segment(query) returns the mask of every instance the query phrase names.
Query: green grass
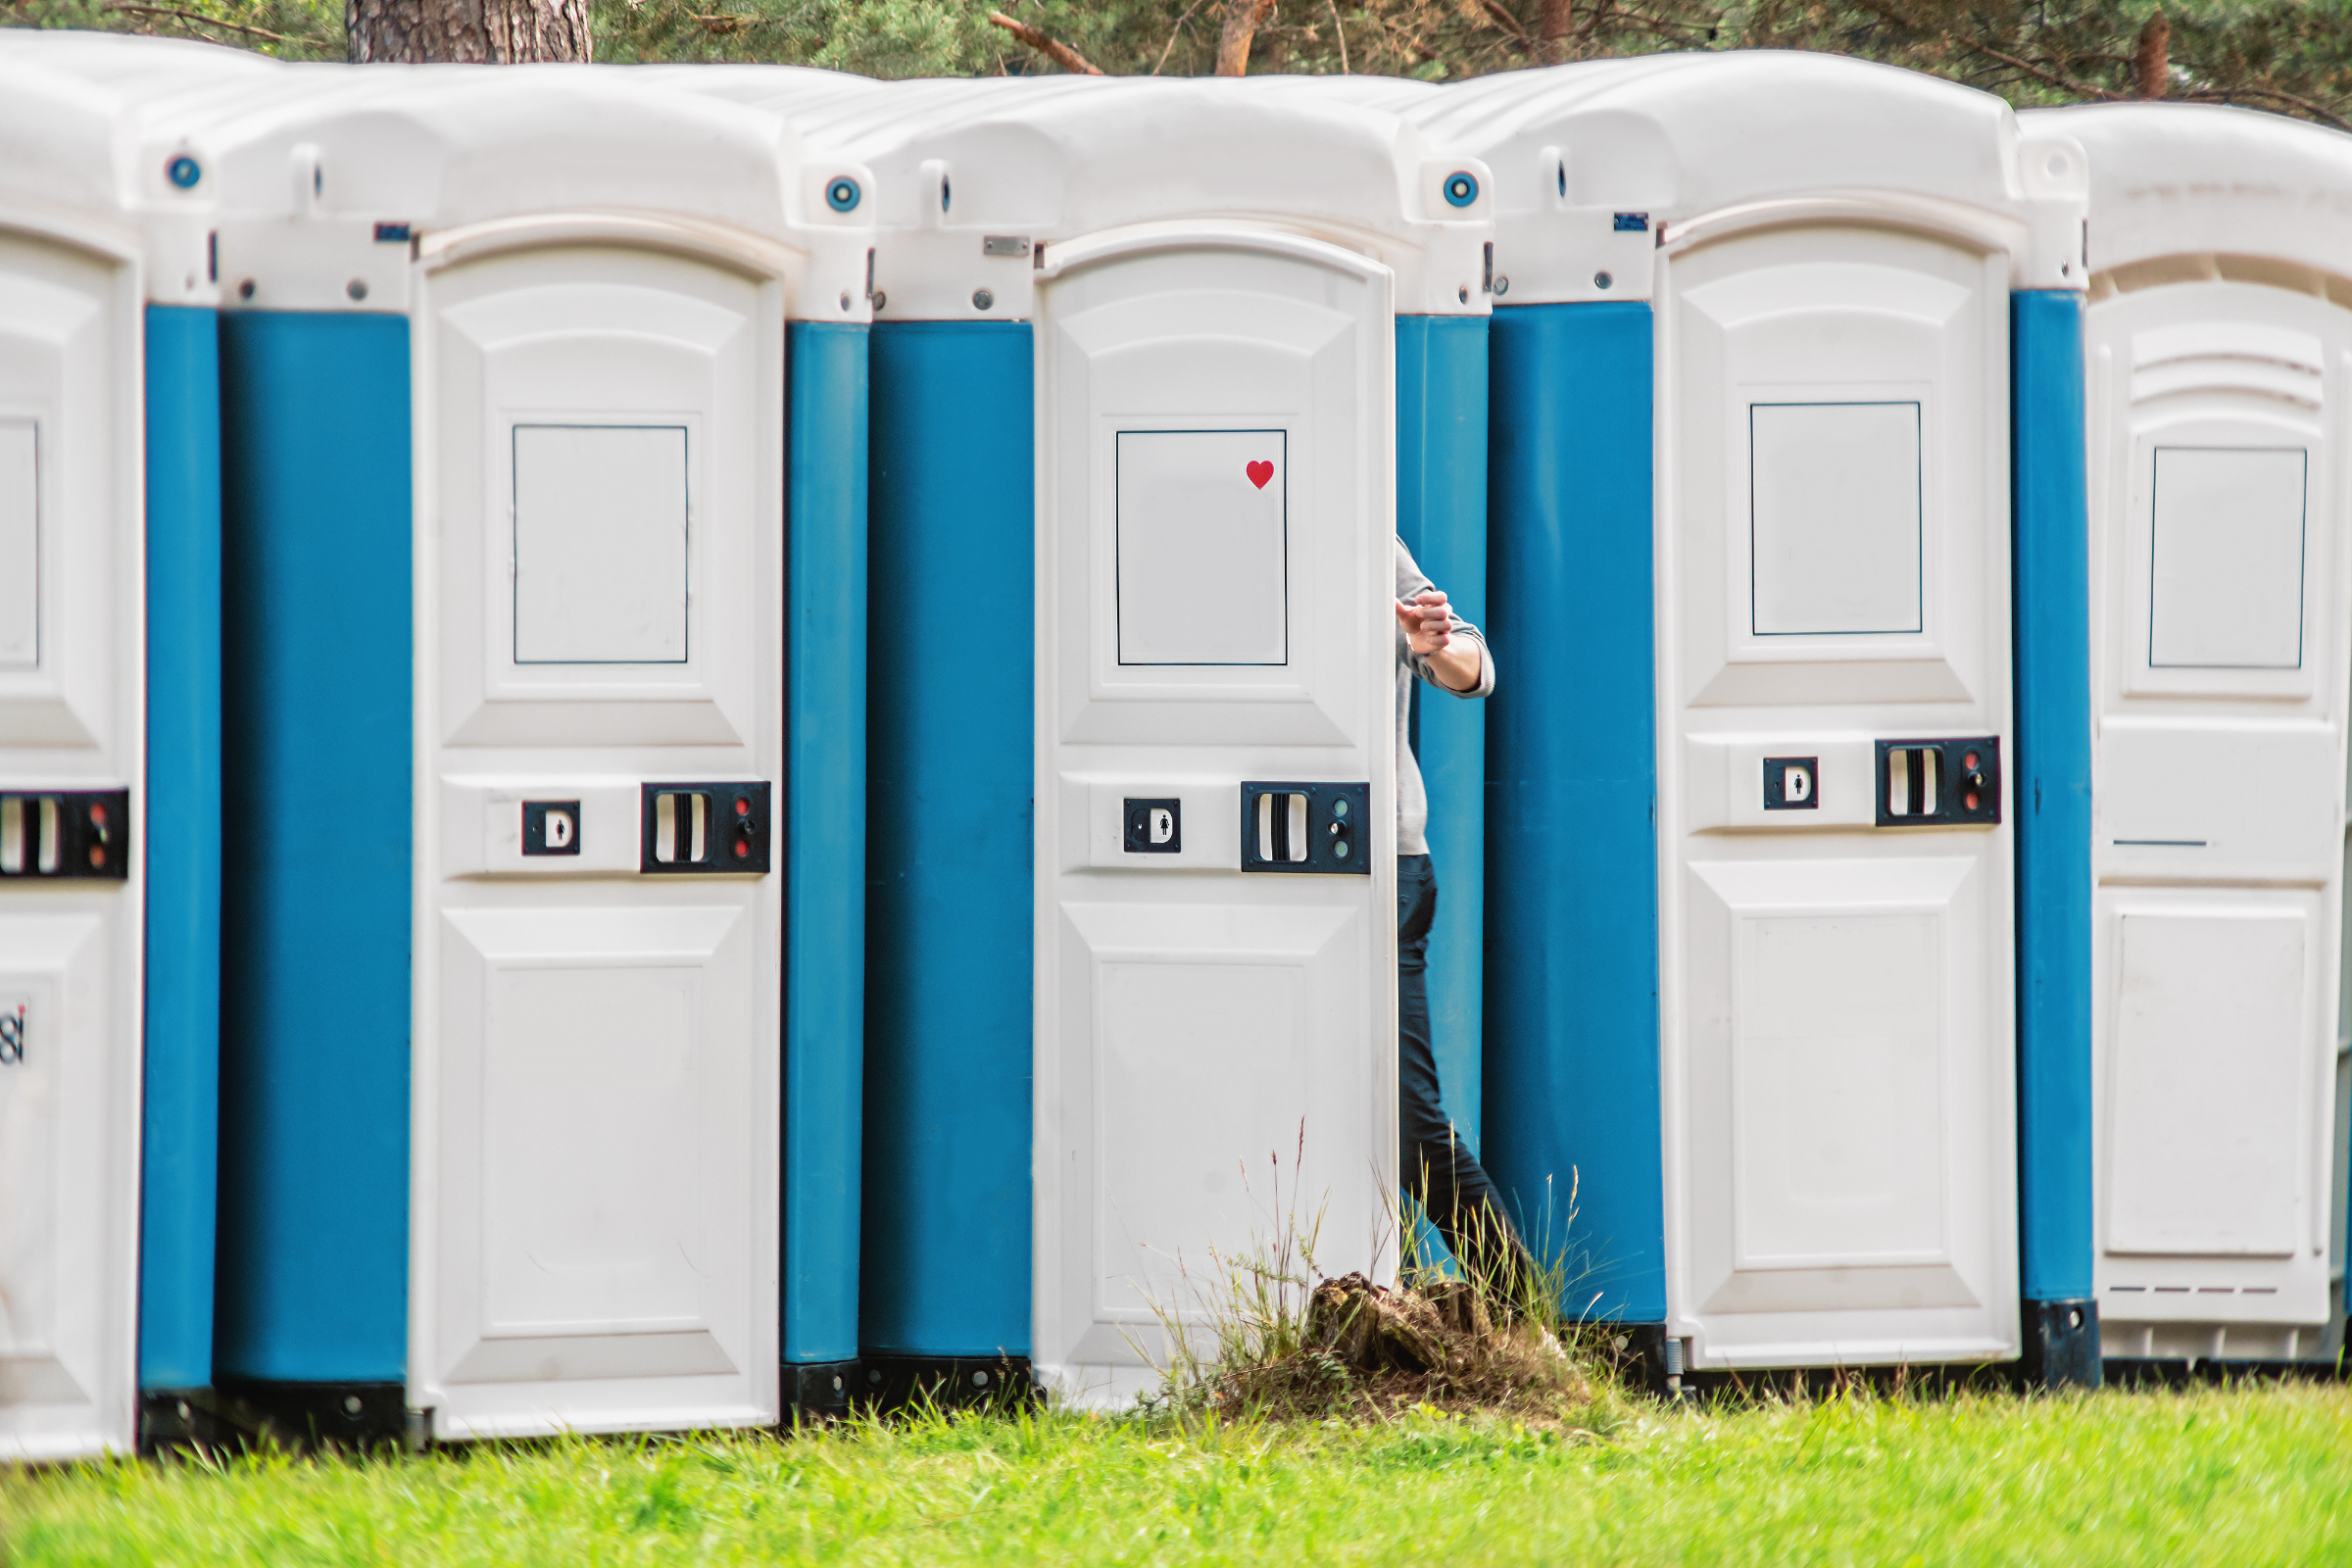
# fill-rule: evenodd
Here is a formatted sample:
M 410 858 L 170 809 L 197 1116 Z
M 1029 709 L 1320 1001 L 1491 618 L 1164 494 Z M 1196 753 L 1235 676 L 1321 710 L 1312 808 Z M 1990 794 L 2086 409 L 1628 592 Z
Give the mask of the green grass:
M 245 1459 L 220 1469 L 121 1463 L 0 1477 L 0 1555 L 16 1568 L 50 1563 L 535 1565 L 771 1562 L 1396 1563 L 2352 1563 L 2352 1389 L 2336 1384 L 2082 1396 L 1842 1397 L 1692 1413 L 1620 1404 L 1602 1439 L 1422 1416 L 1372 1429 L 1226 1426 L 1189 1435 L 1076 1417 L 934 1421 L 781 1441 L 755 1435 L 499 1446 L 375 1462 Z

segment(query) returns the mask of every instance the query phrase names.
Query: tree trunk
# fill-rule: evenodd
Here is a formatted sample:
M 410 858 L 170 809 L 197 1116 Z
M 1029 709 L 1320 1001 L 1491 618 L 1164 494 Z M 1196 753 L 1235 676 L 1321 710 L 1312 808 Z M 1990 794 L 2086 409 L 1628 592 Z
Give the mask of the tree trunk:
M 1558 65 L 1567 58 L 1569 40 L 1573 32 L 1573 0 L 1541 0 L 1538 30 L 1542 62 L 1547 65 Z
M 511 64 L 553 61 L 587 62 L 591 57 L 588 0 L 345 0 L 349 59 L 354 62 Z
M 1215 74 L 1221 76 L 1241 76 L 1246 74 L 1250 48 L 1255 32 L 1271 14 L 1276 0 L 1227 0 L 1216 60 Z
M 2169 23 L 2164 13 L 2160 9 L 2149 16 L 2138 37 L 2135 64 L 2137 95 L 2145 100 L 2166 97 L 2169 85 Z

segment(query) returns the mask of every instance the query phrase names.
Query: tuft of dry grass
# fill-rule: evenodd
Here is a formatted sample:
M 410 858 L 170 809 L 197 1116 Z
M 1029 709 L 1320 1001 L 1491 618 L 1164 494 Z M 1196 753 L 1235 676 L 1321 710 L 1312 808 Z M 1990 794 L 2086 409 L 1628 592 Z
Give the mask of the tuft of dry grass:
M 1242 1257 L 1219 1258 L 1188 1314 L 1155 1304 L 1168 1348 L 1159 1388 L 1145 1397 L 1138 1413 L 1146 1421 L 1390 1423 L 1410 1412 L 1502 1419 L 1530 1428 L 1580 1433 L 1619 1423 L 1626 1401 L 1606 1357 L 1588 1354 L 1584 1335 L 1561 1319 L 1561 1270 L 1528 1263 L 1496 1277 L 1458 1278 L 1408 1247 L 1396 1284 L 1380 1286 L 1360 1272 L 1328 1276 L 1314 1262 L 1320 1213 L 1303 1226 L 1287 1214 L 1275 1242 Z M 1416 1229 L 1392 1210 L 1396 1233 L 1410 1237 Z

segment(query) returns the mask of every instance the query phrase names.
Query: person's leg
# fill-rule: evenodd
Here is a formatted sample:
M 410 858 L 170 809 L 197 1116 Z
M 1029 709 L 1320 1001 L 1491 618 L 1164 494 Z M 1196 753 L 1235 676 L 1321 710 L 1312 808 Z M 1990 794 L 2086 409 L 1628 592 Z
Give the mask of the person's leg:
M 1425 957 L 1436 907 L 1437 884 L 1429 856 L 1398 857 L 1398 1040 L 1400 1157 L 1405 1191 L 1419 1202 L 1465 1269 L 1490 1285 L 1507 1288 L 1504 1273 L 1523 1264 L 1526 1254 L 1486 1171 L 1456 1134 L 1444 1110 L 1431 1038 Z

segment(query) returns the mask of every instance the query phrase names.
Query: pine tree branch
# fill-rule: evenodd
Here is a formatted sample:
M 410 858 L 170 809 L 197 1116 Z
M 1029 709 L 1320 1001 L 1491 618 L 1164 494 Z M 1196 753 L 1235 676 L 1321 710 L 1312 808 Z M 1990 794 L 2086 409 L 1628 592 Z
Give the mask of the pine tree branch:
M 2352 122 L 2313 101 L 2296 95 L 2273 89 L 2246 87 L 2205 88 L 2176 95 L 2182 100 L 2228 104 L 2239 98 L 2260 98 L 2286 104 L 2303 110 L 2315 118 L 2340 129 L 2352 130 Z
M 301 41 L 285 35 L 226 21 L 198 12 L 178 8 L 127 3 L 123 0 L 111 0 L 102 9 L 107 12 L 130 15 L 164 17 L 199 24 L 255 37 L 279 44 L 293 44 Z
M 2004 53 L 1973 40 L 1965 40 L 1963 46 L 1976 53 L 2022 72 L 2047 84 L 2087 97 L 2103 101 L 2126 101 L 2128 96 L 2042 69 L 2025 60 Z
M 1519 41 L 1532 47 L 1535 41 L 1522 23 L 1496 0 L 1479 0 L 1482 9 L 1503 28 Z
M 989 24 L 1006 31 L 1021 43 L 1052 60 L 1073 74 L 1102 76 L 1102 72 L 1069 46 L 1000 12 L 992 11 L 986 16 Z
M 1167 41 L 1150 74 L 1155 77 L 1164 66 L 1184 28 L 1203 0 L 1192 0 L 1173 25 Z

